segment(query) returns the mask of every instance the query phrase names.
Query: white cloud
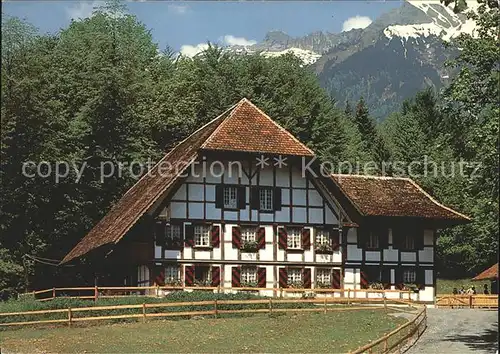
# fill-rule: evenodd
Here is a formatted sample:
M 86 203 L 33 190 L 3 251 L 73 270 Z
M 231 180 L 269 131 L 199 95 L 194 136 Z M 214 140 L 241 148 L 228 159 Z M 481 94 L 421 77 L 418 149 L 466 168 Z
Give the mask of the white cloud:
M 82 2 L 76 3 L 76 4 L 66 8 L 66 13 L 70 20 L 71 19 L 75 20 L 84 19 L 90 17 L 91 17 L 92 14 L 94 9 L 95 8 L 99 6 L 98 0 L 93 2 Z
M 232 35 L 225 35 L 223 38 L 223 43 L 227 45 L 249 46 L 253 45 L 257 43 L 257 41 L 253 40 L 249 40 L 245 38 L 241 37 L 236 37 Z
M 353 29 L 362 28 L 360 29 L 365 28 L 372 23 L 372 21 L 369 17 L 356 15 L 356 16 L 348 18 L 347 20 L 343 22 L 342 31 L 349 31 Z
M 193 45 L 182 45 L 180 51 L 181 54 L 188 57 L 192 57 L 199 53 L 208 48 L 208 44 L 204 43 L 199 43 L 201 44 Z
M 181 15 L 187 13 L 189 9 L 190 8 L 186 5 L 170 4 L 168 6 L 168 11 L 173 13 Z

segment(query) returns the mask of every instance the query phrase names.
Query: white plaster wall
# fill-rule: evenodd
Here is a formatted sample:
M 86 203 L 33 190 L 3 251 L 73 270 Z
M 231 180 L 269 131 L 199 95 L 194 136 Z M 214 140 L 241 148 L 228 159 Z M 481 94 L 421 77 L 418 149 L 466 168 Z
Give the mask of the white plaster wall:
M 309 190 L 296 188 L 306 188 L 306 181 L 303 177 L 299 168 L 293 168 L 291 175 L 288 168 L 276 169 L 276 186 L 282 188 L 282 205 L 293 203 L 294 207 L 291 216 L 289 207 L 283 206 L 281 210 L 271 213 L 260 213 L 254 210 L 250 211 L 249 207 L 245 210 L 239 210 L 239 221 L 256 221 L 272 223 L 285 223 L 334 224 L 339 224 L 331 208 L 324 203 L 320 192 L 309 182 Z M 205 218 L 213 220 L 221 219 L 221 210 L 215 207 L 215 185 L 203 185 L 203 175 L 202 164 L 197 164 L 193 172 L 198 176 L 190 175 L 186 180 L 190 185 L 182 184 L 175 193 L 169 206 L 171 210 L 171 218 L 176 219 L 201 219 Z M 237 172 L 238 168 L 230 168 L 228 162 L 224 162 L 224 171 L 233 171 L 232 177 L 227 173 L 222 177 L 211 175 L 208 167 L 205 177 L 207 183 L 217 183 L 238 184 Z M 272 165 L 260 170 L 252 179 L 252 185 L 273 186 L 274 181 Z M 230 211 L 224 211 L 224 220 L 238 220 L 238 212 Z M 241 177 L 241 185 L 249 185 L 248 177 L 242 172 Z M 249 202 L 250 190 L 247 186 L 246 191 L 247 204 Z M 245 162 L 241 164 L 244 171 L 248 168 Z M 210 167 L 211 161 L 206 160 L 205 164 Z M 315 208 L 306 208 L 307 202 Z M 204 200 L 211 203 L 203 204 Z M 218 173 L 219 169 L 213 169 Z M 323 205 L 327 206 L 323 211 Z M 189 174 L 192 169 L 188 169 Z

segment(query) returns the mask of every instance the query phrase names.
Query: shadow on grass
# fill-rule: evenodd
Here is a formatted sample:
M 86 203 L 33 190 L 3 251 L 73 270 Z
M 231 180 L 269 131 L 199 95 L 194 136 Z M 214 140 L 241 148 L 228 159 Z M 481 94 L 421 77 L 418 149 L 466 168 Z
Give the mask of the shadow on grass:
M 498 322 L 491 325 L 491 327 L 478 334 L 468 334 L 448 336 L 443 339 L 446 341 L 459 342 L 464 344 L 472 350 L 481 350 L 493 353 L 498 349 Z

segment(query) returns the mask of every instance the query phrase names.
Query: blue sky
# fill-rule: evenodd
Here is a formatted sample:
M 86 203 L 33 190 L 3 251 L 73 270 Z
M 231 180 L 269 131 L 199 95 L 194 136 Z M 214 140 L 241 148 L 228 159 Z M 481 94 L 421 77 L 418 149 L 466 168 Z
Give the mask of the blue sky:
M 223 44 L 242 43 L 250 43 L 261 40 L 269 30 L 281 30 L 292 36 L 302 36 L 315 31 L 339 32 L 350 27 L 364 27 L 381 14 L 401 5 L 400 1 L 395 0 L 374 2 L 353 0 L 351 1 L 288 1 L 277 1 L 273 2 L 257 1 L 222 2 L 208 1 L 170 1 L 126 2 L 128 11 L 133 14 L 151 30 L 155 41 L 163 48 L 168 44 L 176 50 L 186 49 L 211 41 Z M 70 23 L 71 18 L 81 18 L 90 16 L 93 7 L 104 3 L 101 1 L 3 1 L 3 15 L 19 16 L 34 24 L 42 32 L 56 32 Z

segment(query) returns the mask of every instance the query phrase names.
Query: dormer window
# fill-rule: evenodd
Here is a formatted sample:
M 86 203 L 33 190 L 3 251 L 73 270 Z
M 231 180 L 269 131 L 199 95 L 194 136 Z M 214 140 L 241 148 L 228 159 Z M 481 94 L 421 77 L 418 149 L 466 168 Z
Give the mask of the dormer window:
M 380 242 L 379 233 L 372 230 L 370 230 L 368 235 L 366 249 L 379 249 L 380 247 Z
M 216 188 L 216 201 L 215 199 L 216 208 L 230 210 L 246 209 L 246 187 L 237 185 L 217 185 Z
M 260 188 L 259 193 L 260 210 L 263 211 L 273 211 L 273 192 L 272 188 Z

